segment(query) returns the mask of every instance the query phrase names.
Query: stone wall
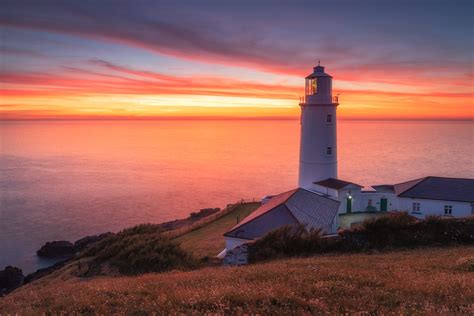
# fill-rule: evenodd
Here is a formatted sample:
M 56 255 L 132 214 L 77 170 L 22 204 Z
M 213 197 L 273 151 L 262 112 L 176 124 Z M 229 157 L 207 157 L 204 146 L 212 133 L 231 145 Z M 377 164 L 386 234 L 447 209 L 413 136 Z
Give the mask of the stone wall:
M 249 243 L 247 243 L 239 246 L 238 246 L 230 251 L 227 252 L 225 257 L 224 258 L 223 262 L 224 266 L 232 266 L 247 265 L 248 263 L 248 249 Z

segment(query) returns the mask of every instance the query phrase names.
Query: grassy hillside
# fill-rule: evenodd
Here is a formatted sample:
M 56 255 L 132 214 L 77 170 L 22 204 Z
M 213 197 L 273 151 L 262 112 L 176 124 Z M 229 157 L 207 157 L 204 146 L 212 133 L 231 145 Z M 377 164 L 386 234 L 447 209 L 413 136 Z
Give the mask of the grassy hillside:
M 50 276 L 21 288 L 4 298 L 0 299 L 0 313 L 39 314 L 49 311 L 109 314 L 146 315 L 152 312 L 215 312 L 219 313 L 238 312 L 287 314 L 291 311 L 298 314 L 307 313 L 353 313 L 359 311 L 371 313 L 415 313 L 432 314 L 437 312 L 474 314 L 474 278 L 472 262 L 474 254 L 474 246 L 448 248 L 434 248 L 370 254 L 328 255 L 284 260 L 241 267 L 217 267 L 185 272 L 168 272 L 160 274 L 147 274 L 135 277 L 100 277 L 86 280 L 73 277 Z
M 207 256 L 212 257 L 216 255 L 225 248 L 225 242 L 222 235 L 237 223 L 237 217 L 241 220 L 260 206 L 260 203 L 257 202 L 253 203 L 247 203 L 238 205 L 236 209 L 222 217 L 202 227 L 175 238 L 174 240 L 181 244 L 183 249 L 193 253 L 197 257 L 203 257 Z

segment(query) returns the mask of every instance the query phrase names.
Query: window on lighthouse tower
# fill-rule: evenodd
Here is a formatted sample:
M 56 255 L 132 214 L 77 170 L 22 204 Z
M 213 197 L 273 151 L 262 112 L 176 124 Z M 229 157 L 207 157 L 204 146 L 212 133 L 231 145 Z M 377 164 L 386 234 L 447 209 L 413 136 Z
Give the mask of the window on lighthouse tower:
M 312 95 L 317 93 L 317 78 L 308 78 L 310 79 L 306 79 L 306 95 Z
M 315 78 L 313 79 L 312 80 L 311 86 L 312 88 L 312 94 L 316 94 L 317 92 L 317 79 Z

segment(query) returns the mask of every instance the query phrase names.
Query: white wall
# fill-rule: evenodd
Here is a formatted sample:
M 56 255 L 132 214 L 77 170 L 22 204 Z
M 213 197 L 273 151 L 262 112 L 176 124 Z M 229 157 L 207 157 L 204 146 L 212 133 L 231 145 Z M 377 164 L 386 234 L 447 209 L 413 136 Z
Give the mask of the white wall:
M 380 198 L 387 198 L 387 211 L 405 211 L 414 216 L 420 218 L 424 218 L 429 215 L 444 216 L 444 205 L 452 205 L 452 217 L 464 217 L 474 215 L 472 203 L 468 202 L 458 202 L 435 200 L 405 198 L 399 197 L 392 193 L 370 192 L 363 192 L 351 191 L 352 201 L 352 212 L 364 212 L 368 204 L 370 198 L 372 201 L 372 205 L 380 212 Z M 338 200 L 341 202 L 338 214 L 346 214 L 346 198 L 348 194 L 348 190 L 340 190 L 338 196 L 339 194 Z M 413 207 L 413 203 L 420 203 L 420 214 L 412 213 Z
M 225 237 L 226 247 L 226 251 L 228 252 L 238 246 L 242 245 L 242 244 L 250 242 L 251 241 L 247 239 L 243 239 L 232 237 L 223 236 Z
M 309 190 L 333 197 L 337 199 L 338 195 L 338 191 L 334 189 L 329 188 L 319 185 L 313 184 L 312 188 L 310 189 Z
M 399 197 L 399 202 L 400 206 L 399 210 L 406 211 L 410 214 L 419 218 L 424 218 L 430 215 L 443 216 L 445 215 L 444 210 L 445 205 L 452 205 L 452 217 L 465 217 L 473 215 L 472 212 L 472 204 L 469 202 L 463 202 L 443 201 L 439 200 L 417 199 Z M 412 213 L 413 203 L 420 203 L 420 214 Z
M 371 205 L 376 208 L 377 212 L 381 210 L 381 199 L 386 197 L 387 201 L 387 211 L 394 211 L 399 209 L 399 199 L 394 193 L 372 192 L 363 192 L 359 189 L 353 189 L 349 190 L 345 188 L 339 192 L 339 200 L 341 203 L 339 211 L 339 214 L 343 214 L 346 213 L 346 199 L 349 194 L 349 191 L 352 198 L 352 212 L 364 212 L 369 204 L 369 200 L 373 200 L 372 201 Z
M 336 234 L 339 227 L 340 226 L 339 217 L 340 216 L 336 215 L 333 221 L 333 224 L 332 225 L 330 234 Z
M 302 107 L 301 119 L 300 148 L 299 179 L 299 187 L 310 189 L 313 187 L 313 182 L 330 178 L 337 178 L 337 147 L 336 106 L 332 104 L 307 104 Z M 326 123 L 327 115 L 332 115 L 332 123 Z M 332 147 L 331 155 L 327 154 L 327 147 Z
M 387 211 L 394 211 L 399 209 L 399 198 L 393 193 L 368 192 L 364 192 L 359 195 L 358 200 L 357 209 L 361 211 L 365 211 L 365 210 L 368 205 L 368 201 L 372 199 L 372 204 L 379 212 L 381 207 L 380 201 L 383 197 L 387 199 Z

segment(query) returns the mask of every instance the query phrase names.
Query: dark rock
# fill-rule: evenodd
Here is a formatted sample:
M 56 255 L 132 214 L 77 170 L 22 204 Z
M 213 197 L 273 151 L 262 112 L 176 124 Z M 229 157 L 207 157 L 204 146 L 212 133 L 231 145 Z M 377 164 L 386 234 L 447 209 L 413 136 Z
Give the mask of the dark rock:
M 4 294 L 6 294 L 19 287 L 23 284 L 24 280 L 24 277 L 21 269 L 17 268 L 18 267 L 7 266 L 4 270 L 0 270 L 0 296 Z
M 43 277 L 63 267 L 70 260 L 64 260 L 58 262 L 51 266 L 49 266 L 45 268 L 39 269 L 35 272 L 28 274 L 24 279 L 24 284 L 26 284 Z
M 48 242 L 44 245 L 37 252 L 38 256 L 42 257 L 53 258 L 68 257 L 72 257 L 76 253 L 76 249 L 72 243 L 68 241 L 54 241 L 52 242 Z
M 87 236 L 78 240 L 74 243 L 74 246 L 77 252 L 81 251 L 86 248 L 86 247 L 103 239 L 114 235 L 114 233 L 110 232 L 109 232 L 98 235 Z

